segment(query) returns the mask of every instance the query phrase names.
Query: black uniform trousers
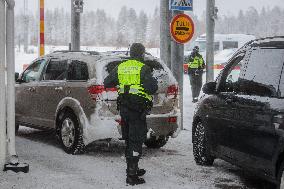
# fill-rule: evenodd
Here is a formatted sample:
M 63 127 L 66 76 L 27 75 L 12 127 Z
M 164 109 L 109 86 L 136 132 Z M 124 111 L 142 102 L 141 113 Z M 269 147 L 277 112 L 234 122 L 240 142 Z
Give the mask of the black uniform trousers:
M 120 105 L 120 113 L 122 120 L 122 136 L 125 140 L 126 146 L 125 155 L 126 159 L 130 160 L 130 159 L 138 162 L 142 154 L 142 146 L 145 141 L 147 137 L 147 132 L 146 115 L 144 111 L 138 111 L 122 105 L 121 107 Z
M 193 100 L 194 98 L 198 98 L 199 95 L 202 87 L 202 82 L 203 70 L 202 70 L 192 69 L 194 70 L 189 70 L 189 75 L 191 87 L 192 95 Z

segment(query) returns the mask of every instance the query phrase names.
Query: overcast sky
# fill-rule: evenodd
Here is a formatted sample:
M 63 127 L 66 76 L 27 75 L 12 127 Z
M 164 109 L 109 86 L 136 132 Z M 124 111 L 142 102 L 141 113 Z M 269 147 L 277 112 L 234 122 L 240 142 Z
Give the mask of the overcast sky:
M 133 8 L 138 11 L 143 10 L 149 14 L 153 13 L 156 6 L 160 6 L 159 5 L 160 0 L 84 0 L 85 4 L 85 11 L 91 10 L 95 10 L 98 8 L 105 9 L 107 13 L 115 17 L 117 16 L 119 12 L 121 7 L 125 5 Z M 271 8 L 277 5 L 284 8 L 284 0 L 216 0 L 216 5 L 218 6 L 220 15 L 235 15 L 241 10 L 247 10 L 251 5 L 260 11 L 262 7 L 269 7 Z M 56 7 L 70 9 L 70 0 L 45 0 L 46 8 L 51 9 Z M 194 13 L 200 16 L 206 7 L 206 0 L 194 0 Z M 36 3 L 40 0 L 26 0 L 28 3 L 29 10 L 33 12 L 37 11 L 38 4 Z M 16 12 L 23 10 L 24 0 L 16 0 Z

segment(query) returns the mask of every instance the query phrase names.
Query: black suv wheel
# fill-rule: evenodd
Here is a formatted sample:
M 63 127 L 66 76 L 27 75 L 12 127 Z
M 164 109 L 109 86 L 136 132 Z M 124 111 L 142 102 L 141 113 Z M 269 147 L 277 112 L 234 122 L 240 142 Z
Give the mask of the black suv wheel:
M 62 146 L 65 152 L 69 154 L 80 154 L 84 153 L 85 145 L 84 146 L 82 131 L 81 131 L 77 117 L 72 112 L 66 111 L 61 118 L 58 123 L 59 139 Z
M 205 128 L 202 122 L 200 121 L 196 123 L 195 128 L 193 134 L 193 153 L 195 161 L 198 165 L 212 166 L 210 165 L 212 165 L 214 161 L 214 157 L 210 155 L 210 152 L 207 143 L 208 142 Z

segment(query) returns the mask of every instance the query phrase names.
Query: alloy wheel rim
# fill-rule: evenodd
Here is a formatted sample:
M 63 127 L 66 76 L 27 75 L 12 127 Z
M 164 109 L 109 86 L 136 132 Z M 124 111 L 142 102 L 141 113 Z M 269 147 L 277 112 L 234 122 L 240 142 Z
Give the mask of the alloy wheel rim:
M 68 148 L 72 146 L 75 140 L 75 128 L 74 123 L 71 119 L 67 118 L 62 122 L 61 133 L 61 135 L 62 141 L 64 145 L 64 146 L 68 147 Z

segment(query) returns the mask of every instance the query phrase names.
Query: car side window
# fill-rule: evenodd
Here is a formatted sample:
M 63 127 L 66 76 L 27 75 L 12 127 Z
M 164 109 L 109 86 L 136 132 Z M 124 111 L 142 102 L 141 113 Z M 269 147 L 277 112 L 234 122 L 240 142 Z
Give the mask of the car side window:
M 258 48 L 252 50 L 248 63 L 244 66 L 247 68 L 241 72 L 239 80 L 239 90 L 249 95 L 267 96 L 270 97 L 277 96 L 277 92 L 279 87 L 281 72 L 283 67 L 284 59 L 284 49 L 262 49 Z
M 219 88 L 219 92 L 237 92 L 238 80 L 239 80 L 240 72 L 241 69 L 244 63 L 244 57 L 245 57 L 244 53 L 242 53 L 234 57 L 224 69 L 221 76 L 218 88 Z
M 39 60 L 30 65 L 24 72 L 22 76 L 22 80 L 27 83 L 31 82 L 38 81 L 40 80 L 41 74 L 46 63 L 46 60 L 42 59 L 43 60 Z
M 67 60 L 63 60 L 51 59 L 48 65 L 47 66 L 46 71 L 43 77 L 43 80 L 64 80 L 66 79 L 67 71 Z
M 67 75 L 67 80 L 76 81 L 85 81 L 89 79 L 88 67 L 86 63 L 81 61 L 76 60 L 72 60 L 68 68 Z

